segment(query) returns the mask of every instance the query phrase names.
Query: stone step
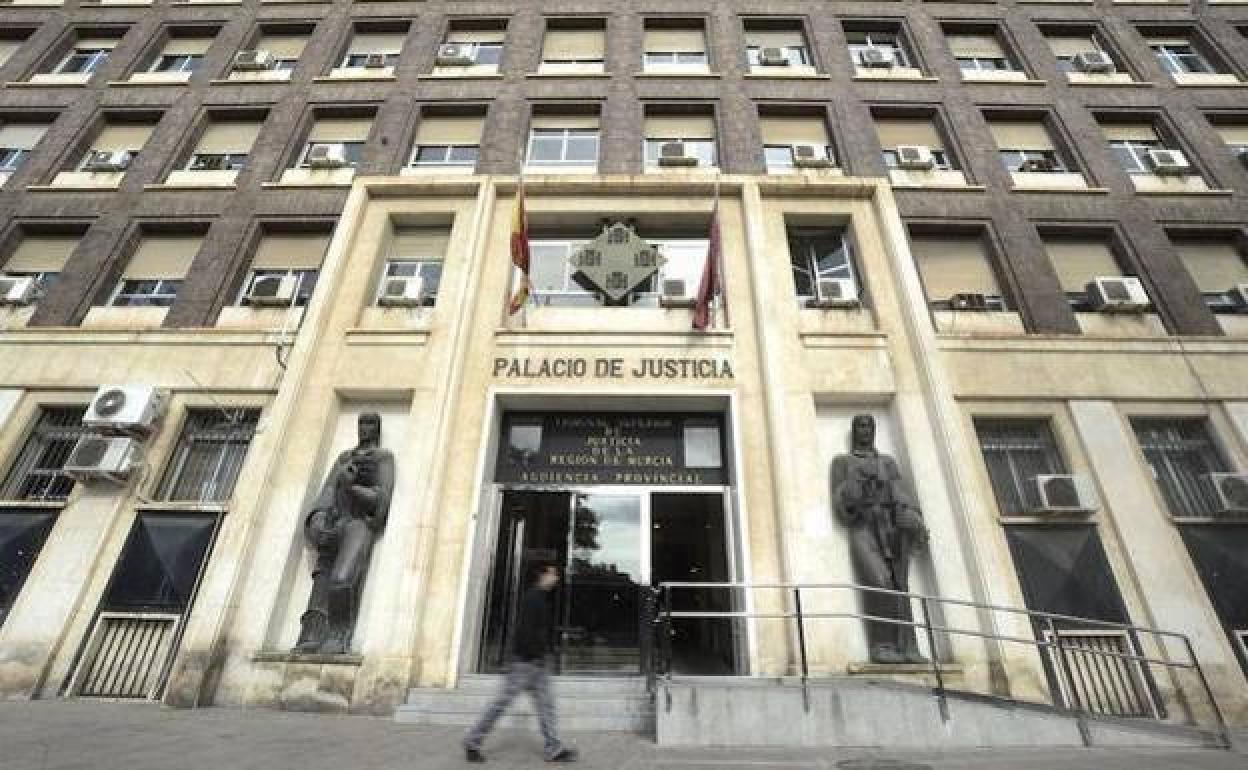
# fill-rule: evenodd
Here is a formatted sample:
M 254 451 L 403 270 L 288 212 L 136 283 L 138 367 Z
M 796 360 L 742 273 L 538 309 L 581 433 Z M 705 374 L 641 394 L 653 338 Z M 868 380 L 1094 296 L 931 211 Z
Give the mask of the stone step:
M 597 696 L 605 694 L 646 694 L 646 683 L 643 677 L 626 677 L 604 676 L 600 677 L 555 675 L 551 677 L 552 687 L 559 695 L 570 695 L 588 693 Z M 460 676 L 455 689 L 464 692 L 496 692 L 501 686 L 504 676 L 500 674 L 468 674 Z
M 607 697 L 589 698 L 585 697 L 571 698 L 556 696 L 556 711 L 560 714 L 609 717 L 615 715 L 633 716 L 653 714 L 653 704 L 649 698 L 611 698 Z M 409 695 L 405 708 L 418 709 L 448 713 L 478 714 L 493 700 L 494 695 L 440 691 L 418 691 Z M 526 714 L 535 714 L 534 704 L 528 694 L 523 694 L 514 700 L 509 709 L 509 713 Z
M 557 721 L 560 732 L 625 732 L 652 735 L 654 730 L 654 716 L 585 716 L 557 711 Z M 468 728 L 476 722 L 479 713 L 452 713 L 414 709 L 404 706 L 395 711 L 395 722 L 404 724 L 447 726 Z M 496 723 L 499 728 L 537 729 L 536 715 L 509 712 Z

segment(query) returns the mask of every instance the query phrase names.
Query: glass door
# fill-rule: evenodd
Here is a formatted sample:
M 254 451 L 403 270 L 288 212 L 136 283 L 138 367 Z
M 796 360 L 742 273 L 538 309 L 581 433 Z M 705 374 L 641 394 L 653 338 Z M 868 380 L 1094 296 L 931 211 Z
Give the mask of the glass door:
M 564 578 L 559 650 L 560 673 L 637 674 L 640 670 L 639 629 L 641 605 L 639 590 L 646 582 L 647 564 L 643 564 L 643 498 L 636 493 L 573 493 Z

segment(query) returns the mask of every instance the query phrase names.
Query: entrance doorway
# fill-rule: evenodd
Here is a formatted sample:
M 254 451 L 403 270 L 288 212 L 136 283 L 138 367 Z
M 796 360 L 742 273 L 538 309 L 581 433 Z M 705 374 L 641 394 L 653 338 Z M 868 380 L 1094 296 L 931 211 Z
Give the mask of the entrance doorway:
M 734 578 L 731 526 L 724 490 L 658 490 L 613 486 L 554 491 L 511 488 L 502 489 L 498 536 L 489 586 L 479 665 L 481 672 L 500 672 L 507 661 L 520 598 L 539 566 L 552 563 L 562 570 L 563 579 L 552 595 L 554 625 L 551 642 L 559 674 L 639 675 L 650 629 L 643 627 L 644 591 L 662 581 L 727 582 Z M 672 660 L 681 673 L 728 674 L 737 671 L 740 648 L 729 620 L 689 620 L 673 627 Z M 682 590 L 674 600 L 679 610 L 729 610 L 730 595 L 722 589 Z

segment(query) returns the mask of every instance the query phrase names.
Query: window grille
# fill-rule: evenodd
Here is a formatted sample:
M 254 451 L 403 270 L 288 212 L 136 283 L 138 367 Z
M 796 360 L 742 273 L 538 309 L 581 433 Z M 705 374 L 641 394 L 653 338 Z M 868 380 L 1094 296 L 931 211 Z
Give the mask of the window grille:
M 1217 515 L 1218 505 L 1215 491 L 1205 478 L 1206 473 L 1230 471 L 1216 448 L 1203 419 L 1149 419 L 1132 419 L 1132 424 L 1137 440 L 1170 512 L 1174 517 L 1207 517 Z
M 231 496 L 259 418 L 260 409 L 233 409 L 211 408 L 193 410 L 189 412 L 159 491 L 157 497 L 165 501 L 206 502 L 225 502 Z
M 78 439 L 87 432 L 81 422 L 85 411 L 85 406 L 43 407 L 38 421 L 18 455 L 0 491 L 0 497 L 7 500 L 58 501 L 66 499 L 73 487 L 75 481 L 62 470 Z
M 1024 514 L 1041 506 L 1038 491 L 1030 480 L 1037 475 L 1052 474 L 1064 474 L 1066 470 L 1049 424 L 1041 420 L 997 419 L 976 419 L 975 426 L 1000 513 L 1004 515 Z

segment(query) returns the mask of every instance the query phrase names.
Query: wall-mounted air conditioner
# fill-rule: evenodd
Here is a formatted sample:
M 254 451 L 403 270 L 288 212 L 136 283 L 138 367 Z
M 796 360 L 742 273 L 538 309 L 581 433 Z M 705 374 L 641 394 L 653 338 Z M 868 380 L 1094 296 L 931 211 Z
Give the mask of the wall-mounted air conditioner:
M 150 430 L 163 413 L 167 398 L 166 393 L 162 390 L 150 385 L 133 384 L 129 385 L 102 385 L 95 393 L 81 421 L 87 427 L 108 431 L 134 432 Z
M 1105 276 L 1096 278 L 1086 285 L 1088 300 L 1093 309 L 1102 312 L 1143 312 L 1150 307 L 1149 298 L 1139 278 L 1132 276 Z
M 141 447 L 135 439 L 129 437 L 86 435 L 78 440 L 64 464 L 63 470 L 72 477 L 79 480 L 106 479 L 114 481 L 122 481 L 140 461 Z
M 1090 479 L 1084 476 L 1075 474 L 1041 474 L 1030 478 L 1036 489 L 1038 503 L 1033 513 L 1089 513 L 1098 509 L 1098 504 L 1095 489 Z

